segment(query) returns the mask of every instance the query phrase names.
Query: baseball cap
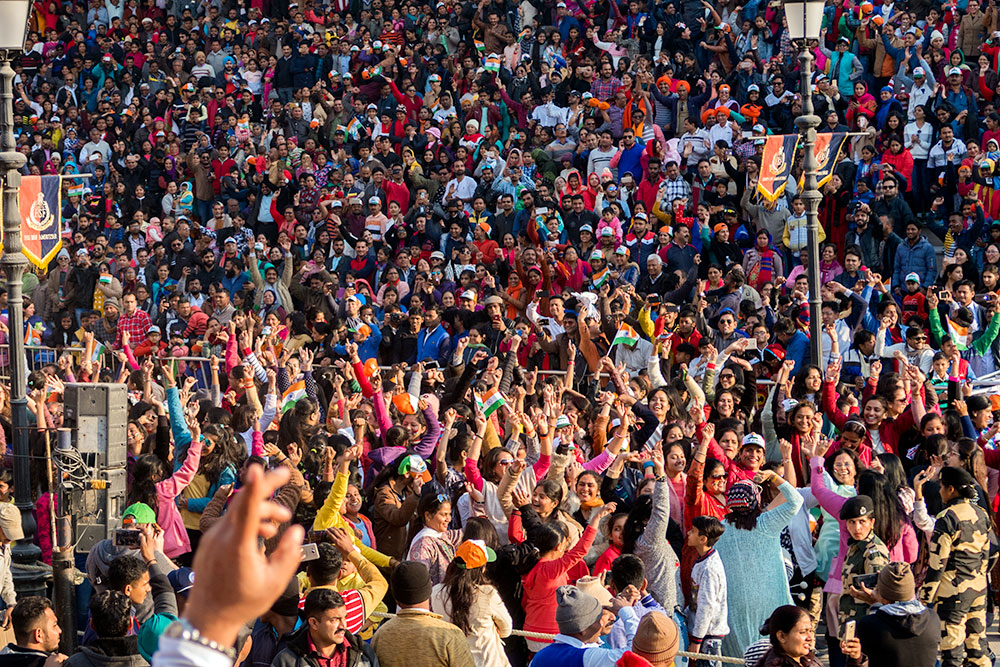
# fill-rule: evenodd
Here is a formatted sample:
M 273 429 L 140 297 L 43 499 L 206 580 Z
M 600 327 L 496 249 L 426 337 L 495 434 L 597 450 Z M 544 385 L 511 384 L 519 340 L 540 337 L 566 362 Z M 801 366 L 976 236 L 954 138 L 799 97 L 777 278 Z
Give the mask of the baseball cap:
M 591 253 L 590 258 L 592 260 L 599 259 L 604 260 L 604 253 L 600 249 L 596 249 Z
M 156 523 L 156 514 L 146 503 L 137 502 L 126 508 L 122 515 L 123 522 L 131 516 L 135 524 L 139 525 Z
M 619 246 L 615 251 L 616 256 L 617 255 L 627 255 L 628 251 L 626 247 L 624 246 Z
M 195 580 L 195 574 L 191 568 L 186 567 L 183 567 L 170 571 L 167 576 L 175 594 L 185 594 L 193 587 Z
M 147 331 L 147 335 L 155 333 L 161 333 L 161 330 L 159 326 L 155 325 L 149 327 Z
M 764 439 L 760 434 L 754 433 L 750 433 L 745 435 L 740 446 L 755 446 L 766 450 L 766 443 Z
M 24 538 L 23 527 L 22 529 L 20 510 L 12 503 L 0 503 L 0 528 L 8 540 L 15 541 L 20 540 Z
M 755 91 L 759 92 L 760 90 L 759 86 L 756 84 L 750 84 L 747 88 L 747 92 L 751 92 Z
M 369 198 L 368 203 L 371 204 L 380 204 L 381 200 L 377 196 L 373 196 Z
M 463 292 L 460 297 L 462 299 L 468 299 L 474 301 L 478 298 L 476 292 L 470 289 Z
M 497 557 L 496 553 L 481 540 L 466 540 L 458 546 L 455 553 L 456 565 L 464 569 L 473 569 L 485 566 L 488 563 L 495 562 Z
M 433 251 L 430 256 L 431 259 L 435 259 L 442 260 L 442 262 L 445 258 L 444 253 L 440 251 Z
M 914 78 L 921 78 L 925 76 L 925 71 L 922 66 L 917 66 L 919 67 L 914 68 L 913 73 Z
M 610 227 L 605 227 L 601 229 L 600 234 L 601 237 L 609 237 L 613 236 L 614 232 L 613 231 Z
M 412 454 L 404 457 L 398 465 L 397 472 L 402 475 L 410 475 L 421 478 L 424 483 L 429 482 L 431 478 L 426 462 L 418 455 Z
M 957 67 L 953 67 L 948 70 L 948 76 L 962 76 L 962 72 L 961 68 Z
M 484 301 L 484 305 L 502 305 L 503 301 L 501 297 L 494 295 L 487 297 Z
M 560 429 L 558 428 L 563 428 L 567 427 L 571 425 L 571 423 L 566 415 L 559 415 L 555 423 L 555 428 Z
M 911 272 L 905 276 L 905 282 L 915 282 L 918 284 L 920 283 L 920 279 L 919 275 L 915 272 Z

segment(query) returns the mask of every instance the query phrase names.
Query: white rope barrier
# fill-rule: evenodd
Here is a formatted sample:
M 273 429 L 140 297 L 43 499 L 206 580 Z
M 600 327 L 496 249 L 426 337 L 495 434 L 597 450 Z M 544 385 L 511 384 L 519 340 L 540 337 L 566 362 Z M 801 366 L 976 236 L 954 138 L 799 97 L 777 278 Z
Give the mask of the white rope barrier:
M 676 655 L 682 657 L 694 660 L 700 660 L 738 664 L 743 665 L 746 661 L 742 658 L 723 656 L 710 655 L 685 651 L 678 651 Z M 556 636 L 552 634 L 540 633 L 515 629 L 511 633 L 512 636 L 519 636 L 528 639 L 543 641 L 552 641 Z M 373 612 L 371 616 L 383 618 L 394 618 L 397 614 L 378 612 Z

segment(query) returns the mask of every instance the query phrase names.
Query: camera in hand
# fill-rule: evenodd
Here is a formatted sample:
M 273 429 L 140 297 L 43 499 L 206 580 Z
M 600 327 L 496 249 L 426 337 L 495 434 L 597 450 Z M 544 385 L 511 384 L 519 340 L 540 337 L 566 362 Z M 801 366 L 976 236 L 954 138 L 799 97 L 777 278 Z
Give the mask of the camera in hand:
M 140 538 L 141 534 L 138 529 L 116 529 L 114 535 L 114 545 L 118 547 L 123 547 L 132 549 L 136 549 L 140 548 Z

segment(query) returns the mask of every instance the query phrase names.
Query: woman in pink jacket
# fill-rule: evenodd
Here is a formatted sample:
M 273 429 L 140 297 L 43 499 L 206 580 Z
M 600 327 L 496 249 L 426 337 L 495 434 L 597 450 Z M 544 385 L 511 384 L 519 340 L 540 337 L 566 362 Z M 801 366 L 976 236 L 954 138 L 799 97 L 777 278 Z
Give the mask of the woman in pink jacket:
M 139 457 L 134 465 L 134 477 L 127 504 L 142 502 L 150 506 L 156 513 L 158 525 L 162 528 L 164 535 L 164 554 L 172 559 L 191 551 L 191 547 L 189 538 L 175 500 L 190 483 L 197 473 L 199 467 L 203 444 L 199 426 L 195 422 L 188 424 L 192 437 L 184 462 L 176 472 L 167 477 L 169 469 L 166 463 L 155 454 L 146 454 Z

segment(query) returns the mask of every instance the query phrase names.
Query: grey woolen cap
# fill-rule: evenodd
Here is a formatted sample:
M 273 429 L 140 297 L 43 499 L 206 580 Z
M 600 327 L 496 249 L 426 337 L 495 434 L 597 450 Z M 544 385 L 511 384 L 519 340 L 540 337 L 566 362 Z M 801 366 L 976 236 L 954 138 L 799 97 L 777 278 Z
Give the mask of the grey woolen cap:
M 565 585 L 558 588 L 556 592 L 557 600 L 556 620 L 560 633 L 568 635 L 578 634 L 592 625 L 601 617 L 602 607 L 597 598 L 571 585 Z

